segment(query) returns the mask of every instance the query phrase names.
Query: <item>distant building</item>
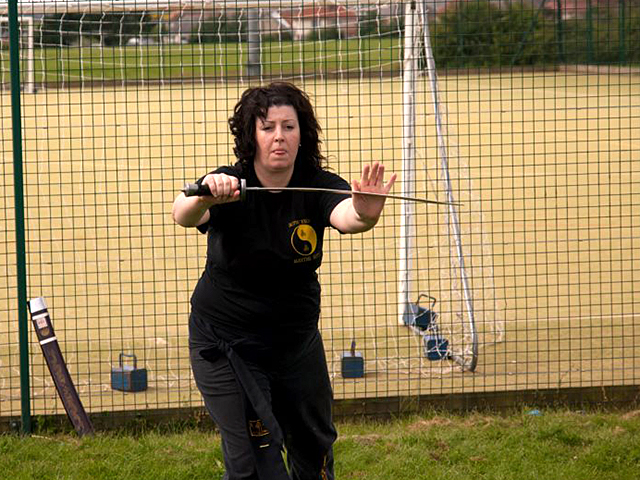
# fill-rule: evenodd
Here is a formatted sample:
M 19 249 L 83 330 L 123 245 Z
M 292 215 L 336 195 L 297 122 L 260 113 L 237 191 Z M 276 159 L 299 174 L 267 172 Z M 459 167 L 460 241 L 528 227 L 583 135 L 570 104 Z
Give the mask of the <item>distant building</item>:
M 166 35 L 165 42 L 177 44 L 184 43 L 189 43 L 193 35 L 197 35 L 199 29 L 204 21 L 208 20 L 214 16 L 214 10 L 189 8 L 185 7 L 167 12 L 160 17 L 163 24 L 163 31 Z
M 314 5 L 314 6 L 283 9 L 277 13 L 282 26 L 289 26 L 293 40 L 302 40 L 312 37 L 315 32 L 326 30 L 336 30 L 342 38 L 348 38 L 358 36 L 358 30 L 359 16 L 356 10 L 343 5 L 327 4 Z
M 590 4 L 592 8 L 617 8 L 618 4 L 618 0 L 560 0 L 560 7 L 562 11 L 562 19 L 567 20 L 579 18 L 585 18 Z M 430 11 L 435 12 L 436 15 L 440 15 L 450 11 L 454 11 L 459 4 L 474 0 L 432 0 L 427 4 Z M 516 2 L 531 6 L 531 8 L 539 8 L 541 0 L 490 0 L 491 3 L 497 6 L 506 6 Z M 546 12 L 555 17 L 559 6 L 558 0 L 543 0 L 542 8 Z
M 592 8 L 618 8 L 618 0 L 561 0 L 560 5 L 562 13 L 561 18 L 565 20 L 580 18 L 586 18 L 589 7 L 590 4 Z M 556 16 L 559 6 L 557 0 L 546 0 L 543 6 L 546 12 L 551 12 Z

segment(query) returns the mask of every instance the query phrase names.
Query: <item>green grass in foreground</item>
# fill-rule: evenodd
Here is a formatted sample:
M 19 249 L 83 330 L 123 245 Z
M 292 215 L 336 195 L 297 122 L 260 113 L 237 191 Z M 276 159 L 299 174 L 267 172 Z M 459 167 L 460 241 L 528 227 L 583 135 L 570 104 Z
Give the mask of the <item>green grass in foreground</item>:
M 606 480 L 610 479 L 631 480 L 640 478 L 640 411 L 621 413 L 579 413 L 564 411 L 553 411 L 537 416 L 520 413 L 504 416 L 483 414 L 453 415 L 435 413 L 386 422 L 342 423 L 338 425 L 340 435 L 336 448 L 336 479 L 398 480 L 515 479 Z M 123 433 L 102 433 L 90 438 L 79 439 L 71 435 L 43 435 L 28 437 L 13 435 L 0 436 L 0 478 L 16 480 L 33 479 L 132 479 L 172 480 L 221 478 L 223 470 L 219 438 L 215 433 L 190 429 L 168 433 L 155 430 L 135 435 Z

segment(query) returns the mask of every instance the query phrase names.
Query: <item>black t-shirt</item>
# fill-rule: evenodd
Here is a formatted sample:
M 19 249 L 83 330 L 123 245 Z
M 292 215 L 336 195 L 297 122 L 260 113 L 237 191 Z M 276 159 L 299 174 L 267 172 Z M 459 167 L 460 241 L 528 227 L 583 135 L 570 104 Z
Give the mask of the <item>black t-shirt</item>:
M 320 288 L 316 272 L 322 261 L 324 230 L 329 224 L 330 215 L 335 206 L 349 196 L 329 193 L 281 191 L 277 193 L 266 191 L 256 192 L 249 191 L 244 201 L 212 206 L 210 210 L 210 220 L 198 229 L 208 234 L 207 263 L 191 298 L 192 308 L 220 328 L 253 335 L 284 335 L 288 336 L 315 330 L 320 312 Z M 348 183 L 337 175 L 327 171 L 302 172 L 296 169 L 288 186 L 321 187 L 350 190 Z M 214 173 L 224 173 L 246 179 L 247 186 L 261 186 L 252 167 L 246 171 L 237 166 L 217 168 Z

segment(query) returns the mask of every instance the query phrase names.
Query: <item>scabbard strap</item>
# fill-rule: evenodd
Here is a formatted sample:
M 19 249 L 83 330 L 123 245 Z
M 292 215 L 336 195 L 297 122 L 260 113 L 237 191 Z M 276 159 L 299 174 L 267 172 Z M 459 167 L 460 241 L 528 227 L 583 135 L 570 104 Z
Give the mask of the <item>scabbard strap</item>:
M 262 438 L 259 442 L 251 435 L 249 424 L 251 419 L 247 415 L 247 408 L 245 408 L 245 421 L 255 457 L 258 476 L 261 480 L 291 480 L 287 472 L 282 454 L 283 448 L 283 436 L 281 428 L 273 413 L 271 406 L 245 362 L 234 349 L 232 344 L 216 337 L 210 348 L 201 351 L 201 356 L 207 360 L 207 352 L 217 351 L 224 354 L 228 360 L 243 394 L 245 405 L 250 405 L 252 409 L 259 418 L 264 427 L 268 431 L 269 439 Z

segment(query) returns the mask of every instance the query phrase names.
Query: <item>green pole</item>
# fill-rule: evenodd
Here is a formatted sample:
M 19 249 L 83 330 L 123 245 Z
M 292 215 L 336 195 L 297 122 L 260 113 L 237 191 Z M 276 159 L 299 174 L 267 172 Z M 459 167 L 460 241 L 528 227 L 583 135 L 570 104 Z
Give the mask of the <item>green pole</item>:
M 619 8 L 619 61 L 620 65 L 626 64 L 627 61 L 626 56 L 626 48 L 625 27 L 626 29 L 625 20 L 626 20 L 625 15 L 626 15 L 625 0 L 619 0 L 618 4 Z
M 28 322 L 27 312 L 26 261 L 24 209 L 24 199 L 22 157 L 20 85 L 19 46 L 20 37 L 18 19 L 17 0 L 9 0 L 8 6 L 10 45 L 10 69 L 12 109 L 12 128 L 14 179 L 15 231 L 17 269 L 19 346 L 20 354 L 21 423 L 22 433 L 28 434 L 32 431 L 31 418 L 29 368 Z
M 592 5 L 591 0 L 587 0 L 587 64 L 593 64 L 594 62 L 593 34 L 593 28 Z
M 557 11 L 556 14 L 557 28 L 556 32 L 558 45 L 558 51 L 559 59 L 561 63 L 565 63 L 564 44 L 564 33 L 562 4 L 562 0 L 556 0 Z

